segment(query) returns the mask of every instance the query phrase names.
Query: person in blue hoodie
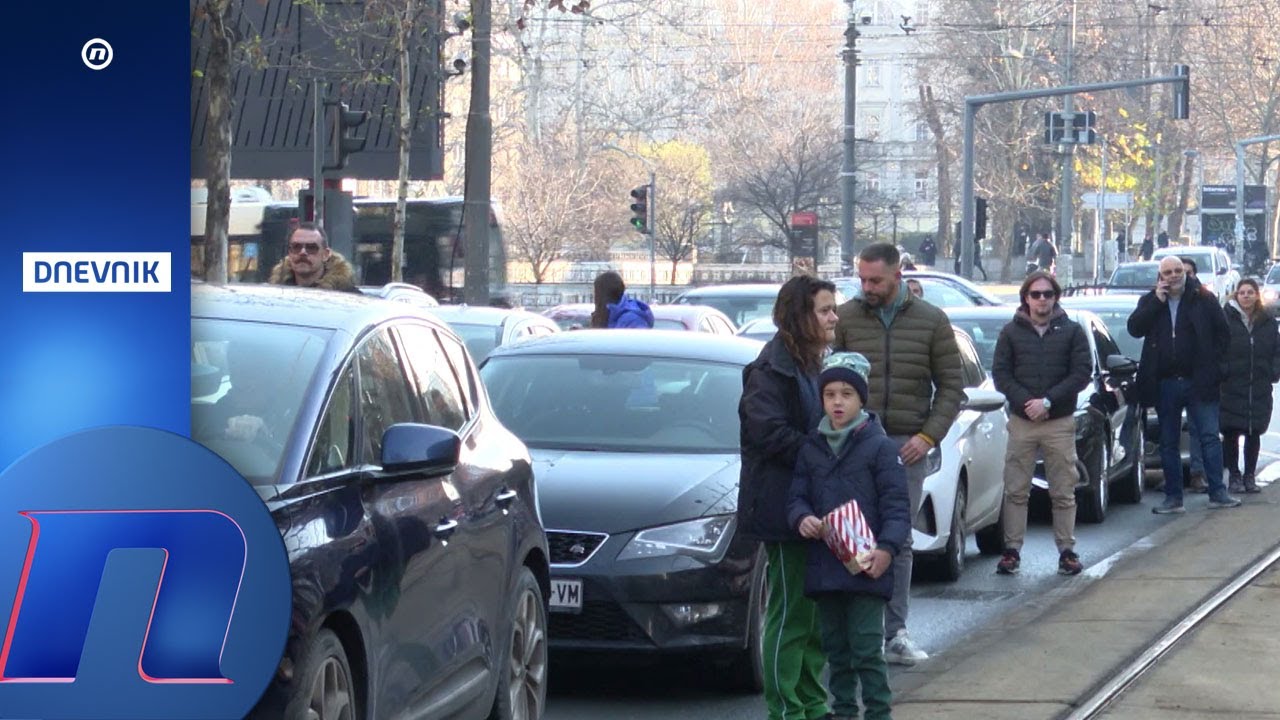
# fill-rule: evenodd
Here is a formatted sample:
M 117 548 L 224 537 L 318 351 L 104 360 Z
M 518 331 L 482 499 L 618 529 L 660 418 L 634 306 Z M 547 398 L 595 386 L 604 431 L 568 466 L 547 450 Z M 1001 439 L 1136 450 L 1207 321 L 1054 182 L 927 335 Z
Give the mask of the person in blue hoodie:
M 824 417 L 799 450 L 787 507 L 788 522 L 808 543 L 804 593 L 816 601 L 823 649 L 828 658 L 833 720 L 859 718 L 859 689 L 867 720 L 888 720 L 892 697 L 883 650 L 883 631 L 886 601 L 893 595 L 893 560 L 911 531 L 907 477 L 896 443 L 888 437 L 877 418 L 863 409 L 868 397 L 868 360 L 857 352 L 834 352 L 827 358 L 819 378 Z M 865 570 L 853 575 L 823 541 L 823 516 L 852 499 L 856 501 L 877 542 Z
M 613 271 L 604 271 L 595 278 L 593 288 L 595 308 L 591 316 L 591 328 L 652 328 L 654 324 L 654 316 L 648 305 L 626 294 L 626 287 L 620 275 Z

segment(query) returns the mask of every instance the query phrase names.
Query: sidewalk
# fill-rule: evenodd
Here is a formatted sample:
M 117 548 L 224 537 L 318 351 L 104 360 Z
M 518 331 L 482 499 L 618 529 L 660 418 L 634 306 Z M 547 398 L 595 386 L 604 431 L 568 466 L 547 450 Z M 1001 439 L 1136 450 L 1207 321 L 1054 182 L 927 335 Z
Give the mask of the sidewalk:
M 1186 516 L 1172 516 L 1165 527 L 1012 613 L 1000 625 L 983 628 L 964 643 L 912 669 L 894 673 L 894 717 L 898 720 L 979 718 L 1037 720 L 1061 717 L 1105 682 L 1203 600 L 1280 541 L 1280 510 L 1276 504 L 1278 488 L 1270 485 L 1261 495 L 1246 496 L 1243 508 L 1208 511 L 1204 496 L 1188 495 Z M 1280 656 L 1280 620 L 1276 615 L 1277 574 L 1265 574 L 1257 586 L 1236 597 L 1208 628 L 1201 629 L 1190 646 L 1179 649 L 1170 664 L 1139 684 L 1140 692 L 1107 716 L 1117 718 L 1239 716 L 1280 718 L 1280 684 L 1275 681 L 1274 659 Z

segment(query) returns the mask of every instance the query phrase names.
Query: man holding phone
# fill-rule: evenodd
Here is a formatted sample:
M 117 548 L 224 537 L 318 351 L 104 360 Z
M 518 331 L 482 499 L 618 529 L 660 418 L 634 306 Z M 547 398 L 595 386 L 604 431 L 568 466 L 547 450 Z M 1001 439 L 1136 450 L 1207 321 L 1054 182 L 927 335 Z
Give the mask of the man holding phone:
M 1179 444 L 1183 408 L 1195 431 L 1189 439 L 1193 443 L 1200 443 L 1211 508 L 1237 507 L 1241 501 L 1229 495 L 1222 479 L 1222 446 L 1219 434 L 1220 360 L 1230 337 L 1225 317 L 1213 294 L 1202 287 L 1196 278 L 1188 277 L 1180 257 L 1168 256 L 1161 260 L 1156 288 L 1142 297 L 1128 320 L 1128 331 L 1136 338 L 1145 338 L 1137 379 L 1138 394 L 1142 405 L 1156 407 L 1160 430 L 1160 446 L 1165 496 L 1164 502 L 1152 510 L 1157 514 L 1184 513 L 1182 467 Z

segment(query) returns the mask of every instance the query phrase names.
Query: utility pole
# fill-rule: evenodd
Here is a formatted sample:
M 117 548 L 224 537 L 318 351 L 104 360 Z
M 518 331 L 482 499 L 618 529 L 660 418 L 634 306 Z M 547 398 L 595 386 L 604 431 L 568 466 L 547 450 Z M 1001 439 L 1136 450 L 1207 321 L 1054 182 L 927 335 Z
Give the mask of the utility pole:
M 1063 144 L 1061 192 L 1059 253 L 1065 256 L 1066 279 L 1069 284 L 1072 280 L 1071 256 L 1073 223 L 1074 143 Z M 1076 1 L 1072 0 L 1071 11 L 1071 23 L 1069 32 L 1065 70 L 1065 84 L 1070 86 L 1073 80 L 1072 71 L 1076 24 Z M 1067 93 L 1063 100 L 1065 127 L 1072 128 L 1073 116 L 1073 95 Z
M 856 26 L 857 18 L 853 0 L 847 0 L 849 7 L 847 28 L 845 32 L 846 44 L 843 54 L 845 65 L 845 96 L 843 138 L 843 162 L 840 174 L 841 186 L 841 269 L 851 266 L 854 255 L 854 231 L 856 176 L 855 150 L 856 146 L 855 124 L 856 112 L 856 75 L 857 59 L 856 40 L 860 36 Z
M 464 299 L 467 304 L 483 306 L 489 303 L 489 273 L 492 124 L 490 114 L 491 0 L 471 0 L 473 29 L 473 61 L 471 81 L 471 95 L 466 128 L 464 210 L 464 231 L 466 254 L 464 288 Z

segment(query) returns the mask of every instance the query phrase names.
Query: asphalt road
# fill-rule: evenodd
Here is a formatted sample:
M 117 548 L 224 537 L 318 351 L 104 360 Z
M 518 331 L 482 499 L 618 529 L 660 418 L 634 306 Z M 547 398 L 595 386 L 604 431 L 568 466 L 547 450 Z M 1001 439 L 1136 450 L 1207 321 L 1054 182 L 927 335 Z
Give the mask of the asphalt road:
M 553 656 L 546 720 L 734 720 L 766 717 L 762 696 L 734 694 L 718 688 L 715 667 L 678 659 L 593 658 L 586 662 Z M 909 630 L 925 650 L 934 653 L 963 642 L 967 635 L 1023 603 L 1046 601 L 1071 587 L 1056 572 L 1057 556 L 1047 513 L 1033 513 L 1024 549 L 1021 574 L 1012 577 L 995 575 L 996 557 L 981 556 L 971 538 L 964 576 L 954 584 L 917 578 L 914 582 Z M 1149 511 L 1163 497 L 1159 491 L 1148 490 L 1140 505 L 1112 504 L 1105 522 L 1099 525 L 1077 524 L 1077 550 L 1088 572 L 1105 580 L 1109 559 L 1152 533 L 1166 519 Z M 1263 437 L 1259 477 L 1261 484 L 1280 479 L 1280 439 L 1280 402 L 1271 425 L 1276 430 Z M 1196 506 L 1204 496 L 1188 496 L 1188 506 Z

